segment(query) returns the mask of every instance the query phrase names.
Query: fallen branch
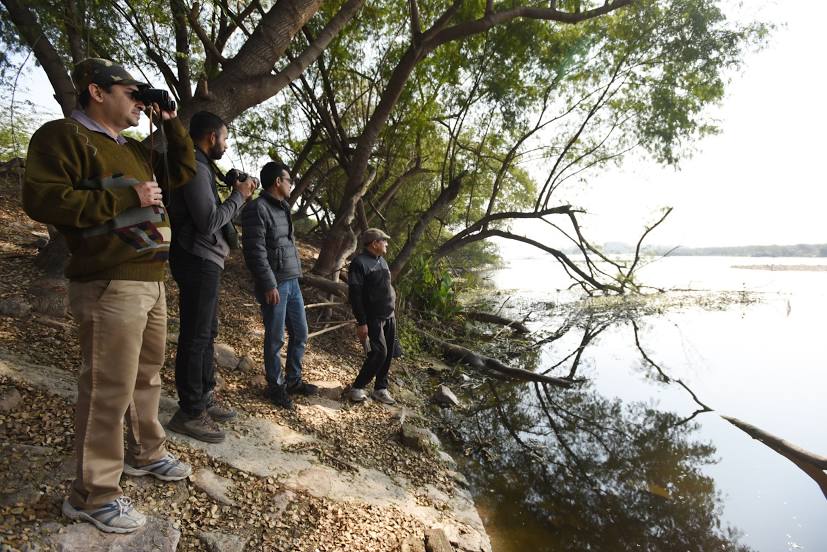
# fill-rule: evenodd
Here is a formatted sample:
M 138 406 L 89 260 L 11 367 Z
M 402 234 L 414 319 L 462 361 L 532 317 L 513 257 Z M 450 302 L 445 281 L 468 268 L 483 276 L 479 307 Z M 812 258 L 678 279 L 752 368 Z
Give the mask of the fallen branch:
M 827 499 L 827 476 L 824 472 L 827 467 L 827 457 L 814 454 L 754 426 L 733 417 L 721 416 L 726 420 L 755 439 L 760 441 L 795 464 L 818 484 Z
M 325 333 L 339 329 L 344 327 L 353 325 L 354 321 L 349 321 L 343 323 L 320 330 L 319 331 L 308 334 L 307 339 L 321 335 Z
M 478 311 L 464 311 L 463 313 L 465 317 L 471 320 L 488 323 L 497 324 L 512 328 L 516 332 L 524 334 L 529 332 L 529 330 L 522 321 L 512 320 L 502 316 Z
M 305 273 L 300 279 L 301 284 L 316 288 L 321 290 L 338 296 L 347 299 L 348 291 L 347 285 L 342 282 L 336 282 L 318 275 Z
M 463 363 L 473 368 L 505 375 L 513 379 L 524 381 L 536 381 L 562 387 L 569 387 L 575 382 L 571 380 L 553 377 L 528 371 L 523 369 L 510 367 L 496 359 L 479 354 L 461 346 L 452 344 L 437 338 L 425 331 L 413 327 L 412 329 L 441 348 L 443 355 Z
M 338 302 L 324 302 L 322 303 L 306 304 L 304 309 L 309 309 L 323 307 L 335 306 L 346 305 L 346 303 Z

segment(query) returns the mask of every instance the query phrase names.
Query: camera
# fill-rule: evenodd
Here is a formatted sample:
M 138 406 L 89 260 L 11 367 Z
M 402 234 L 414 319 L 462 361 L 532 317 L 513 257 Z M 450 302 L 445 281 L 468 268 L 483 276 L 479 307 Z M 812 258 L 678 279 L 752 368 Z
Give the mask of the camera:
M 223 181 L 226 186 L 232 188 L 236 181 L 245 182 L 250 176 L 246 173 L 233 168 L 228 171 L 224 176 Z
M 150 106 L 156 102 L 162 111 L 175 111 L 177 106 L 176 102 L 172 99 L 166 90 L 150 88 L 144 88 L 134 91 L 132 94 L 133 99 L 143 102 L 146 106 Z

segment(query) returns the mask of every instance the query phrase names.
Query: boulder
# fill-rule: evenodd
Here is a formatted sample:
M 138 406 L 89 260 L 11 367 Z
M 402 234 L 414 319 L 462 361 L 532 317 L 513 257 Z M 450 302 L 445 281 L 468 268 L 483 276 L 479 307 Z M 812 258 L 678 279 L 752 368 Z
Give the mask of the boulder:
M 452 552 L 454 550 L 443 529 L 439 528 L 432 528 L 425 531 L 425 548 L 426 552 Z
M 203 491 L 214 500 L 225 505 L 236 506 L 236 504 L 227 494 L 233 482 L 229 479 L 219 476 L 210 470 L 204 468 L 197 471 L 193 474 L 191 479 L 194 486 Z
M 258 364 L 248 355 L 244 355 L 240 360 L 237 366 L 237 369 L 243 372 L 253 372 L 258 370 L 259 368 Z
M 343 385 L 336 381 L 315 381 L 310 383 L 312 383 L 318 387 L 318 395 L 324 398 L 337 401 L 341 400 L 343 394 L 345 389 Z
M 243 536 L 218 532 L 212 532 L 198 531 L 198 539 L 204 544 L 206 550 L 210 552 L 243 552 L 249 538 Z
M 427 429 L 416 426 L 408 422 L 401 423 L 400 435 L 402 443 L 412 449 L 422 451 L 432 451 L 440 448 L 440 442 L 436 435 Z
M 21 401 L 22 397 L 19 391 L 14 387 L 0 387 L 0 412 L 9 412 L 15 410 Z
M 216 365 L 221 368 L 231 370 L 235 370 L 239 365 L 239 360 L 233 348 L 229 345 L 222 343 L 215 343 L 214 348 L 214 356 Z
M 15 297 L 7 297 L 9 298 L 0 299 L 0 315 L 9 316 L 17 318 L 24 318 L 31 310 L 31 305 L 21 298 Z
M 444 385 L 439 385 L 436 391 L 432 397 L 432 401 L 442 407 L 448 408 L 460 406 L 460 402 L 456 396 L 449 387 L 443 384 Z
M 101 532 L 92 525 L 84 522 L 71 525 L 64 530 L 50 537 L 50 549 L 66 552 L 144 552 L 148 551 L 159 552 L 174 552 L 177 548 L 181 533 L 170 520 L 148 516 L 146 525 L 133 533 L 125 534 L 115 534 Z
M 443 451 L 437 451 L 437 458 L 444 464 L 450 468 L 456 468 L 457 464 L 451 455 Z
M 409 536 L 402 542 L 400 552 L 425 552 L 425 544 L 423 538 L 411 535 Z
M 31 303 L 31 309 L 35 312 L 58 318 L 64 318 L 67 312 L 68 300 L 67 290 L 68 288 L 68 280 L 61 278 L 52 278 L 46 277 L 33 281 L 29 290 L 33 297 Z

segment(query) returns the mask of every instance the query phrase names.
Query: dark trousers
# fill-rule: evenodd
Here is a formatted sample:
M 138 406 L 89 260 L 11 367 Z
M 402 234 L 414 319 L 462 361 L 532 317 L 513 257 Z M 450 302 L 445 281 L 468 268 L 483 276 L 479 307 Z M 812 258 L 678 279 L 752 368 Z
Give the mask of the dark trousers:
M 352 387 L 364 389 L 375 376 L 374 390 L 388 389 L 388 374 L 393 354 L 396 337 L 396 324 L 395 317 L 384 319 L 368 319 L 367 323 L 368 329 L 368 337 L 370 344 L 370 350 Z
M 192 416 L 199 414 L 206 409 L 207 398 L 216 385 L 214 366 L 214 341 L 218 331 L 217 307 L 220 283 L 221 267 L 215 263 L 193 255 L 179 246 L 172 246 L 170 254 L 170 265 L 172 274 L 179 287 L 179 306 L 180 326 L 175 367 L 175 380 L 181 410 Z

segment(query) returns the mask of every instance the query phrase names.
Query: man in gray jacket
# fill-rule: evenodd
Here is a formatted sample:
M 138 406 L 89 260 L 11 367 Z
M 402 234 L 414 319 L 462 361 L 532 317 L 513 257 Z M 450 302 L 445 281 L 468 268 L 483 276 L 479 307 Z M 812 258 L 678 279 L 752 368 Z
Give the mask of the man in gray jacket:
M 223 230 L 231 228 L 231 221 L 256 187 L 256 181 L 250 177 L 234 183 L 232 192 L 224 202 L 220 201 L 216 185 L 217 170 L 212 162 L 221 158 L 227 148 L 227 127 L 217 115 L 204 111 L 194 114 L 190 122 L 190 134 L 194 142 L 197 171 L 195 177 L 168 201 L 173 233 L 170 255 L 171 272 L 179 287 L 179 305 L 180 327 L 176 359 L 175 378 L 179 401 L 179 409 L 168 424 L 169 429 L 206 442 L 216 443 L 224 440 L 225 435 L 215 422 L 229 420 L 236 416 L 236 412 L 220 403 L 215 396 L 214 343 L 218 328 L 217 314 L 220 276 L 230 249 Z
M 261 171 L 262 194 L 245 207 L 242 213 L 242 242 L 245 261 L 255 281 L 255 293 L 260 306 L 264 324 L 264 362 L 269 398 L 275 405 L 288 409 L 292 407 L 291 394 L 311 395 L 317 392 L 316 386 L 303 382 L 301 377 L 302 363 L 308 332 L 303 298 L 298 281 L 302 273 L 299 256 L 295 245 L 288 198 L 292 187 L 288 166 L 277 162 L 268 162 Z M 289 336 L 286 362 L 288 375 L 283 374 L 279 352 L 284 343 L 285 326 Z

